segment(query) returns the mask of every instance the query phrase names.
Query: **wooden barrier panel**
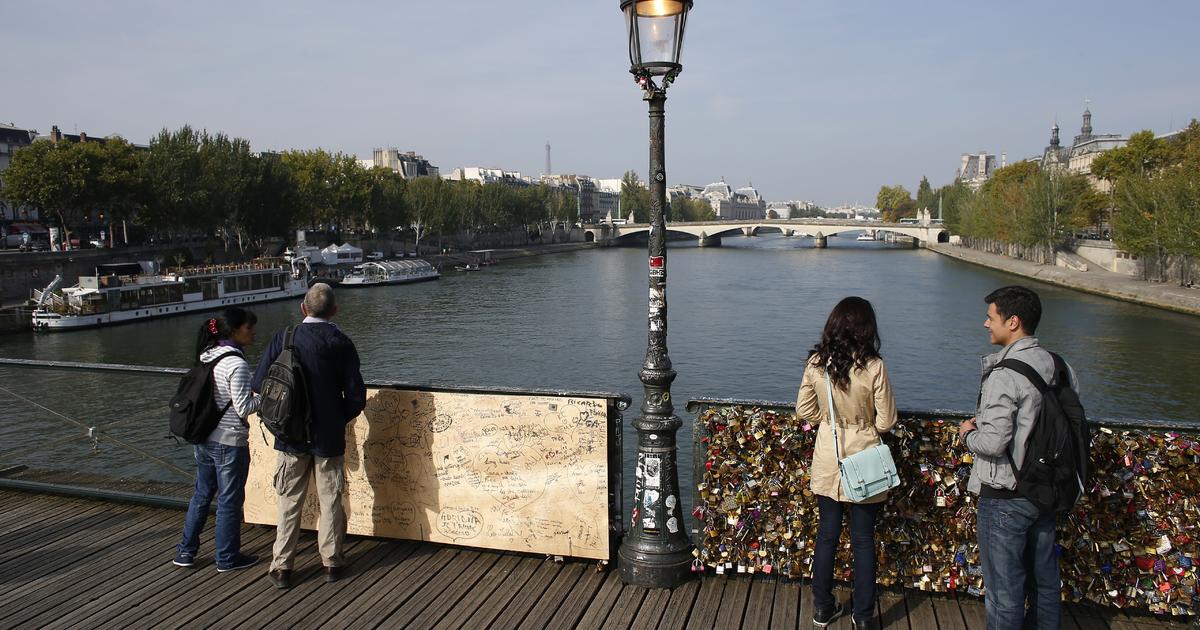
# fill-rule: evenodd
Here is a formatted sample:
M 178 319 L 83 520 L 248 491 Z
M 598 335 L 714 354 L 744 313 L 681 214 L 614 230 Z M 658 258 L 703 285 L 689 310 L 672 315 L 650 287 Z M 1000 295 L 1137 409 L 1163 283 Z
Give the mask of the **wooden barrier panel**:
M 600 398 L 507 394 L 472 394 L 371 388 L 365 411 L 347 426 L 345 502 L 349 533 L 507 550 L 599 559 L 610 559 L 608 433 L 607 400 Z M 273 487 L 276 461 L 272 435 L 263 432 L 255 415 L 250 418 L 251 463 L 244 514 L 248 523 L 276 525 L 278 496 Z M 310 484 L 301 526 L 315 530 L 318 512 L 315 485 Z

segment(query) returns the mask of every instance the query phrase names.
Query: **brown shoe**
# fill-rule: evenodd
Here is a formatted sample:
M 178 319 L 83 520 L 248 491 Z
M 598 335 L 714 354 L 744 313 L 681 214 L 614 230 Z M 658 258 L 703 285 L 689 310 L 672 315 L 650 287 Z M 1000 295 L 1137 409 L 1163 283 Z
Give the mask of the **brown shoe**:
M 285 569 L 277 569 L 269 572 L 269 577 L 273 584 L 278 589 L 285 590 L 291 588 L 291 579 L 292 571 Z
M 343 566 L 324 566 L 323 570 L 325 577 L 325 581 L 328 583 L 336 582 L 344 576 Z

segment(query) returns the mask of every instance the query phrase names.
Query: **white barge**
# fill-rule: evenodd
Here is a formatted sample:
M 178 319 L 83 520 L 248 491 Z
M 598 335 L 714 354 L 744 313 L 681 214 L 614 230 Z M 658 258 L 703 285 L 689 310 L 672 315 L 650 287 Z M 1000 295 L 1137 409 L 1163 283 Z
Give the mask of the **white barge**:
M 309 268 L 301 261 L 289 263 L 279 259 L 261 259 L 245 263 L 187 267 L 158 272 L 148 263 L 135 264 L 101 265 L 94 276 L 81 276 L 75 286 L 59 289 L 60 277 L 43 290 L 34 290 L 32 297 L 36 305 L 32 314 L 32 326 L 35 331 L 58 331 L 103 326 L 158 317 L 217 310 L 232 305 L 242 306 L 268 301 L 302 296 L 307 291 Z
M 340 287 L 359 287 L 417 282 L 439 279 L 440 274 L 428 261 L 417 259 L 404 260 L 369 262 L 354 266 L 352 272 L 340 280 Z

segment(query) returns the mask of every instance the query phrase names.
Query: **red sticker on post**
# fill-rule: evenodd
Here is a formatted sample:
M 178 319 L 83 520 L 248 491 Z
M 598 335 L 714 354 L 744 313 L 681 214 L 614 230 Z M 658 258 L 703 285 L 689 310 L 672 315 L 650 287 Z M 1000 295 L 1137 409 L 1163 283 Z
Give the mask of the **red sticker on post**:
M 649 259 L 649 267 L 652 269 L 660 269 L 664 267 L 665 261 L 663 256 L 651 256 Z

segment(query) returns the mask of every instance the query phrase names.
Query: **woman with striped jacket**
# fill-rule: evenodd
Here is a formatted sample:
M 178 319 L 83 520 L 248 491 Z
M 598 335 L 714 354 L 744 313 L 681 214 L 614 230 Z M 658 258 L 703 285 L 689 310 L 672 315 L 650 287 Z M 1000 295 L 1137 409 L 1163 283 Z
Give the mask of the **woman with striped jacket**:
M 250 387 L 251 371 L 242 351 L 254 343 L 256 318 L 252 312 L 232 306 L 216 317 L 205 320 L 199 331 L 196 348 L 197 362 L 208 363 L 217 362 L 213 370 L 214 396 L 217 406 L 225 410 L 218 424 L 204 443 L 193 445 L 197 467 L 195 490 L 186 515 L 182 540 L 177 547 L 173 563 L 181 567 L 193 567 L 199 546 L 199 536 L 205 525 L 212 499 L 217 498 L 215 533 L 215 562 L 218 573 L 247 568 L 258 562 L 258 557 L 241 553 L 240 534 L 250 457 L 246 418 L 258 408 L 258 401 Z

